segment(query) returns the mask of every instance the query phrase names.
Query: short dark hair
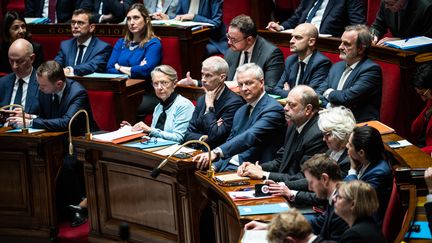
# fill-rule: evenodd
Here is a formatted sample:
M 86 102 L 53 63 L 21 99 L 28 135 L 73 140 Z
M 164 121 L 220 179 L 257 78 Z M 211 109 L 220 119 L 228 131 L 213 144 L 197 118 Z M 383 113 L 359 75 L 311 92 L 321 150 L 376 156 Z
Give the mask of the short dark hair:
M 252 18 L 249 16 L 243 14 L 237 16 L 231 20 L 230 25 L 231 27 L 235 27 L 239 29 L 242 34 L 243 32 L 244 37 L 246 37 L 251 36 L 255 38 L 257 36 L 258 32 L 256 25 Z
M 76 9 L 75 11 L 74 9 L 73 16 L 83 14 L 87 15 L 89 20 L 89 24 L 93 24 L 97 23 L 96 19 L 94 15 L 91 11 L 84 9 Z
M 362 126 L 354 128 L 352 135 L 352 139 L 351 143 L 355 150 L 357 151 L 364 150 L 366 158 L 370 163 L 377 163 L 384 159 L 384 154 L 385 150 L 381 135 L 379 131 L 373 127 L 369 126 Z
M 304 172 L 308 171 L 312 176 L 318 179 L 321 179 L 322 174 L 325 173 L 328 175 L 331 180 L 336 181 L 340 181 L 342 178 L 341 174 L 341 170 L 339 166 L 336 161 L 329 157 L 329 155 L 325 154 L 316 154 L 313 156 L 304 163 L 301 167 L 302 172 Z
M 56 81 L 61 80 L 66 83 L 66 78 L 62 67 L 60 64 L 53 60 L 50 61 L 47 61 L 42 63 L 38 68 L 37 71 L 37 76 L 41 76 L 45 73 L 46 73 L 49 81 L 54 84 Z
M 25 20 L 18 12 L 14 11 L 9 11 L 5 13 L 2 26 L 2 33 L 3 41 L 8 42 L 6 43 L 11 43 L 10 28 L 15 20 L 19 20 L 23 22 L 27 25 Z M 27 29 L 24 38 L 28 40 L 29 40 L 30 36 L 30 35 Z
M 415 88 L 422 89 L 431 89 L 432 87 L 432 62 L 428 62 L 418 65 L 417 67 L 414 74 L 412 81 L 412 83 Z

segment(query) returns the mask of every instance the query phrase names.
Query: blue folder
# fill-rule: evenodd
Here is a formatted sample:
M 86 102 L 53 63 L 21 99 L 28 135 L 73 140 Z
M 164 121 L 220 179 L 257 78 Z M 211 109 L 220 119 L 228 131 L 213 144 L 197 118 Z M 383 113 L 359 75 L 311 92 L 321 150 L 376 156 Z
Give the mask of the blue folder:
M 276 203 L 274 204 L 255 205 L 249 206 L 238 206 L 240 216 L 254 215 L 265 214 L 274 214 L 282 212 L 287 211 L 290 209 L 289 205 L 286 203 Z

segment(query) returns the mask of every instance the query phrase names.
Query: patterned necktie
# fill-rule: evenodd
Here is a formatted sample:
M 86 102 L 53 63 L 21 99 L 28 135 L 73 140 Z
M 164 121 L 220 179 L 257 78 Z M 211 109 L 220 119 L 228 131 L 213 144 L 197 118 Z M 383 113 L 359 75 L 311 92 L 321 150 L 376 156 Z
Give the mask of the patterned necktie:
M 19 85 L 15 95 L 14 104 L 20 105 L 22 104 L 23 88 L 24 81 L 23 79 L 19 79 L 18 81 Z

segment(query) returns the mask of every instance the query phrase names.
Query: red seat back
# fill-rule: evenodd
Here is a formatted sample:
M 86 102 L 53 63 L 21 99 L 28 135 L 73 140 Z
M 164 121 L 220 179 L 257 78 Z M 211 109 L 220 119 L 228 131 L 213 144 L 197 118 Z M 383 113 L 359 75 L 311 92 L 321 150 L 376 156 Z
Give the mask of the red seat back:
M 223 21 L 227 27 L 230 23 L 233 18 L 241 14 L 244 14 L 250 16 L 251 14 L 251 5 L 250 0 L 225 0 L 223 3 Z
M 380 114 L 380 121 L 396 129 L 396 123 L 395 119 L 398 117 L 396 113 L 400 101 L 399 97 L 401 84 L 401 78 L 400 69 L 399 65 L 395 64 L 387 63 L 379 61 L 374 61 L 380 65 L 383 72 L 382 89 L 381 107 Z
M 340 61 L 342 60 L 339 58 L 339 53 L 322 52 L 321 52 L 323 54 L 328 57 L 333 64 Z
M 113 131 L 119 128 L 119 124 L 116 124 L 116 119 L 115 114 L 116 110 L 114 100 L 114 93 L 110 91 L 93 91 L 89 90 L 88 93 L 90 103 L 94 119 L 101 130 L 109 131 Z
M 177 37 L 163 37 L 161 38 L 162 50 L 162 64 L 170 65 L 171 66 L 177 71 L 177 75 L 180 80 L 183 76 L 181 60 L 180 43 L 179 38 Z
M 402 223 L 404 219 L 405 212 L 404 212 L 400 201 L 399 194 L 396 182 L 394 178 L 393 183 L 392 191 L 383 221 L 382 229 L 383 233 L 386 238 L 388 242 L 393 242 L 397 236 L 401 228 Z
M 32 40 L 41 44 L 43 49 L 44 59 L 47 60 L 53 60 L 54 58 L 57 54 L 60 48 L 60 43 L 64 40 L 68 40 L 66 39 L 72 38 L 71 35 L 33 35 Z

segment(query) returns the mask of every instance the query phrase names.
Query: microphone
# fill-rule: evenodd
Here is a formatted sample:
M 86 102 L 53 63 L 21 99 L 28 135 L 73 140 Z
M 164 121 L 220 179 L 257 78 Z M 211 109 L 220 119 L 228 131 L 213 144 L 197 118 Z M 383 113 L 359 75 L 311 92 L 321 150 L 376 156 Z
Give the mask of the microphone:
M 85 137 L 87 140 L 91 140 L 92 139 L 92 135 L 90 132 L 89 117 L 88 112 L 84 109 L 80 109 L 82 110 L 78 110 L 71 118 L 68 125 L 69 141 L 69 155 L 73 155 L 73 151 L 72 136 L 72 131 L 71 126 L 74 120 L 79 114 L 84 113 L 86 117 L 86 132 Z
M 210 146 L 205 142 L 201 140 L 206 139 L 207 135 L 206 135 L 199 137 L 199 140 L 191 140 L 184 143 L 166 158 L 154 169 L 151 171 L 150 176 L 155 179 L 159 176 L 162 167 L 163 168 L 167 163 L 169 158 L 170 158 L 177 152 L 182 148 L 187 145 L 194 143 L 198 143 L 201 144 L 206 147 L 208 151 L 209 161 L 209 168 L 207 171 L 207 175 L 210 179 L 214 177 L 214 169 L 212 166 L 211 155 L 211 151 Z
M 24 107 L 22 105 L 16 104 L 9 104 L 11 105 L 7 105 L 0 107 L 0 110 L 3 110 L 8 108 L 17 107 L 21 108 L 23 121 L 23 125 L 22 130 L 21 128 L 23 134 L 28 134 L 29 132 L 28 127 L 27 129 L 25 119 L 25 114 Z

